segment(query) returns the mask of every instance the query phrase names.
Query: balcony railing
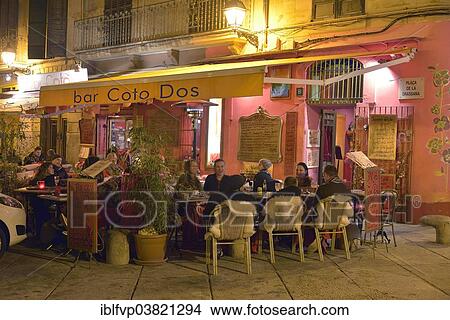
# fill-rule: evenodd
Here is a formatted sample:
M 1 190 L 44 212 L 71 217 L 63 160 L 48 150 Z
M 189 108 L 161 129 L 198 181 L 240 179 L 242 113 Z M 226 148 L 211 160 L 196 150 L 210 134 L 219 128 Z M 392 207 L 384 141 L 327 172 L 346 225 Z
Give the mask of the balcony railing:
M 137 8 L 110 15 L 99 16 L 75 21 L 75 50 L 77 51 L 116 46 L 193 34 L 219 30 L 227 28 L 227 24 L 223 11 L 225 0 L 174 0 Z M 244 3 L 250 11 L 251 0 L 246 0 Z M 249 26 L 249 18 L 247 18 L 244 26 Z

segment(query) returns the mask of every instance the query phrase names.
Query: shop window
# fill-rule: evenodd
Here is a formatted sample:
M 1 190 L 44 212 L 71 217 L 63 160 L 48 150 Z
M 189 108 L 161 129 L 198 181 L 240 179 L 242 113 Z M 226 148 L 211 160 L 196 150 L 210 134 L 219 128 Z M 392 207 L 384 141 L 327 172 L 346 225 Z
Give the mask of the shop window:
M 312 20 L 320 20 L 340 18 L 349 16 L 360 15 L 364 14 L 365 10 L 365 0 L 313 0 L 313 5 Z
M 207 148 L 207 166 L 212 166 L 213 162 L 217 159 L 221 157 L 221 148 L 222 110 L 222 99 L 210 99 L 211 103 L 212 102 L 218 105 L 209 107 L 208 116 L 208 125 Z
M 59 57 L 66 57 L 67 9 L 67 0 L 35 0 L 29 2 L 29 22 L 28 45 L 28 55 L 30 59 L 41 59 Z
M 307 85 L 307 102 L 310 104 L 343 104 L 350 105 L 362 102 L 363 96 L 363 75 L 359 75 L 341 81 L 330 84 L 326 86 L 312 85 Z M 307 79 L 322 80 L 331 78 L 350 73 L 351 72 L 363 69 L 363 64 L 357 60 L 352 58 L 347 58 L 343 59 L 338 59 L 324 60 L 316 62 L 309 67 L 307 71 Z
M 128 150 L 130 146 L 130 132 L 134 122 L 130 119 L 122 118 L 109 118 L 109 138 L 108 149 L 114 149 L 120 151 Z

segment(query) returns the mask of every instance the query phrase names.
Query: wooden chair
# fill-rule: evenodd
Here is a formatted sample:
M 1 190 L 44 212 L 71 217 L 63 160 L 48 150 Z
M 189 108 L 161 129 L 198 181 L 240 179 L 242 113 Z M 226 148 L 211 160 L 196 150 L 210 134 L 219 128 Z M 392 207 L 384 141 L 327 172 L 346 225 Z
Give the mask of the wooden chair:
M 243 201 L 226 200 L 221 204 L 216 206 L 212 213 L 214 217 L 214 222 L 205 235 L 206 247 L 205 257 L 208 266 L 211 262 L 210 256 L 212 248 L 213 275 L 217 275 L 218 269 L 217 244 L 222 244 L 233 245 L 235 240 L 240 240 L 244 242 L 244 257 L 246 265 L 247 274 L 252 274 L 251 263 L 251 250 L 250 237 L 255 233 L 254 228 L 254 217 L 256 213 L 256 208 L 252 203 Z
M 331 247 L 331 251 L 334 251 L 335 247 L 336 234 L 342 234 L 346 256 L 347 259 L 350 259 L 350 253 L 349 244 L 347 236 L 346 227 L 350 223 L 348 218 L 353 216 L 353 208 L 351 204 L 351 197 L 340 195 L 335 195 L 320 201 L 316 207 L 318 216 L 314 226 L 319 257 L 320 261 L 324 261 L 321 243 L 321 235 L 331 234 L 332 238 Z
M 275 264 L 275 253 L 273 236 L 297 236 L 299 247 L 299 258 L 302 263 L 304 259 L 302 227 L 303 202 L 301 198 L 297 196 L 275 196 L 268 201 L 265 207 L 265 218 L 260 227 L 260 231 L 266 231 L 269 237 L 270 259 L 271 263 Z M 292 253 L 295 254 L 295 249 L 296 243 L 293 237 L 292 242 Z M 261 237 L 260 237 L 260 244 L 262 241 Z M 260 245 L 260 254 L 262 249 Z

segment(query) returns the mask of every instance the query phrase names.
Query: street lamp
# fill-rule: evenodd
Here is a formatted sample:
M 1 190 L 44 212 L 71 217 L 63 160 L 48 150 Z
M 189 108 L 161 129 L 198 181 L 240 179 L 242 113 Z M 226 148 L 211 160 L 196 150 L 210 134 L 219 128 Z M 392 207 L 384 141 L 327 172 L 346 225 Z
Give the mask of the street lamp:
M 15 60 L 16 55 L 14 51 L 11 47 L 7 47 L 6 49 L 1 52 L 1 59 L 3 62 L 5 64 L 9 66 L 13 64 Z
M 224 13 L 228 24 L 237 35 L 238 37 L 242 37 L 248 40 L 247 41 L 258 49 L 259 45 L 259 40 L 257 35 L 253 33 L 240 29 L 244 21 L 246 12 L 247 10 L 244 4 L 239 0 L 230 0 L 226 2 L 224 9 Z
M 172 103 L 172 107 L 177 107 L 184 108 L 189 118 L 191 118 L 193 134 L 192 151 L 192 159 L 197 161 L 197 131 L 200 127 L 200 121 L 203 116 L 203 107 L 216 106 L 218 105 L 209 101 L 201 100 L 191 100 L 189 101 L 180 101 L 173 104 Z

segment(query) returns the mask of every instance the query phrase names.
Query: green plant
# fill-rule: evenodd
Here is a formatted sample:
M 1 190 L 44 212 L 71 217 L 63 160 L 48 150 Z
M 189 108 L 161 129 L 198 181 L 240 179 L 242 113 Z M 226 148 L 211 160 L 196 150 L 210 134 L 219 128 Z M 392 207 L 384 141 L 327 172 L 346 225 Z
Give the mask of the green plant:
M 132 154 L 131 174 L 134 179 L 133 191 L 138 191 L 133 193 L 133 200 L 142 202 L 145 206 L 144 221 L 145 227 L 139 230 L 139 234 L 145 235 L 154 234 L 165 234 L 167 229 L 168 214 L 173 212 L 173 203 L 169 187 L 173 180 L 173 176 L 170 169 L 170 159 L 167 139 L 162 136 L 150 132 L 144 127 L 138 128 L 133 128 L 130 133 Z
M 22 142 L 25 138 L 25 132 L 26 124 L 22 122 L 17 114 L 0 114 L 0 160 L 3 162 L 7 162 L 18 163 L 20 160 L 16 153 L 17 148 L 20 142 Z
M 0 191 L 5 194 L 12 195 L 14 190 L 21 186 L 21 182 L 18 179 L 16 174 L 21 171 L 18 165 L 21 161 L 20 157 L 17 156 L 16 152 L 18 144 L 25 139 L 25 131 L 26 125 L 22 122 L 17 114 L 9 114 L 5 113 L 0 115 Z

